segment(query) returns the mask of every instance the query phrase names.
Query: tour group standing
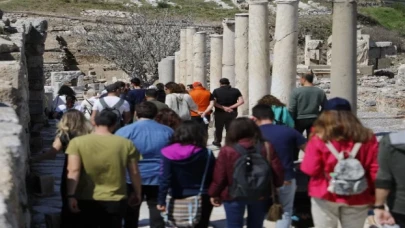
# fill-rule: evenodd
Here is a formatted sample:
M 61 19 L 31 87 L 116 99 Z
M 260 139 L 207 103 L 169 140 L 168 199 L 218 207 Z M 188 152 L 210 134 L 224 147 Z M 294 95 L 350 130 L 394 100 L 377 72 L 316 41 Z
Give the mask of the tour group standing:
M 119 82 L 106 86 L 105 93 L 100 96 L 92 89 L 88 90 L 81 104 L 77 101 L 75 92 L 68 86 L 62 86 L 49 113 L 49 117 L 59 119 L 57 135 L 51 149 L 33 160 L 53 158 L 58 151 L 66 152 L 65 165 L 63 169 L 61 191 L 63 205 L 62 210 L 62 227 L 121 227 L 123 221 L 126 228 L 139 227 L 140 203 L 145 200 L 149 209 L 149 222 L 151 227 L 162 228 L 169 224 L 179 227 L 190 226 L 200 228 L 208 227 L 213 207 L 224 206 L 227 227 L 241 228 L 245 225 L 244 216 L 247 209 L 247 228 L 261 228 L 265 219 L 275 221 L 277 228 L 291 227 L 294 216 L 294 203 L 299 175 L 295 163 L 299 157 L 303 159 L 299 169 L 309 177 L 307 196 L 315 228 L 337 227 L 339 222 L 345 228 L 355 228 L 362 227 L 370 209 L 374 209 L 377 221 L 381 224 L 404 226 L 405 215 L 404 186 L 401 175 L 405 144 L 403 132 L 389 134 L 383 138 L 379 150 L 377 140 L 372 131 L 364 126 L 354 114 L 349 102 L 342 98 L 327 99 L 324 92 L 313 85 L 314 76 L 311 71 L 300 78 L 301 87 L 293 89 L 288 106 L 270 94 L 261 98 L 253 108 L 251 117 L 238 117 L 237 108 L 244 104 L 244 98 L 238 89 L 231 86 L 227 78 L 220 79 L 220 88 L 212 88 L 212 93 L 197 82 L 187 86 L 173 82 L 142 89 L 141 79 L 131 79 L 132 91 L 125 83 Z M 208 144 L 208 124 L 214 120 L 215 129 L 213 145 L 220 148 L 216 159 Z M 225 143 L 222 147 L 223 127 L 226 131 Z M 390 211 L 384 210 L 387 201 Z M 199 211 L 193 213 L 183 207 Z M 306 151 L 300 157 L 299 151 Z

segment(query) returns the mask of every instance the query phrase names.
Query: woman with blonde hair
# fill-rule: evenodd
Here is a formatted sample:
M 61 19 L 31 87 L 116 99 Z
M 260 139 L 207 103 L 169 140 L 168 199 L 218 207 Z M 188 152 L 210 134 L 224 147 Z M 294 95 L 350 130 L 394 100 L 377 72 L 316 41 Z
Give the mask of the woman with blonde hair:
M 294 126 L 294 121 L 285 104 L 281 102 L 278 98 L 272 95 L 264 95 L 258 102 L 258 104 L 262 104 L 271 106 L 271 108 L 274 114 L 274 123 L 278 125 L 285 125 L 293 128 Z
M 51 148 L 47 152 L 32 159 L 34 161 L 39 161 L 47 159 L 55 159 L 57 154 L 57 153 L 65 151 L 70 141 L 75 137 L 84 135 L 89 134 L 92 130 L 91 125 L 85 117 L 83 113 L 75 109 L 71 109 L 66 112 L 62 117 L 57 126 L 56 136 L 53 143 Z M 67 160 L 65 156 L 65 159 L 61 179 L 61 184 L 60 189 L 62 200 L 62 210 L 61 215 L 62 223 L 61 221 L 62 227 L 72 227 L 72 224 L 74 224 L 74 217 L 69 210 L 67 194 Z
M 304 158 L 300 168 L 300 170 L 310 176 L 308 191 L 311 198 L 311 209 L 314 222 L 316 228 L 337 228 L 340 221 L 341 227 L 348 228 L 354 228 L 363 227 L 366 219 L 369 206 L 374 203 L 374 184 L 378 168 L 377 158 L 378 148 L 378 143 L 376 138 L 371 130 L 363 126 L 360 121 L 352 112 L 350 104 L 347 100 L 340 98 L 334 98 L 326 102 L 323 111 L 319 117 L 315 122 L 313 128 L 312 135 L 306 147 Z

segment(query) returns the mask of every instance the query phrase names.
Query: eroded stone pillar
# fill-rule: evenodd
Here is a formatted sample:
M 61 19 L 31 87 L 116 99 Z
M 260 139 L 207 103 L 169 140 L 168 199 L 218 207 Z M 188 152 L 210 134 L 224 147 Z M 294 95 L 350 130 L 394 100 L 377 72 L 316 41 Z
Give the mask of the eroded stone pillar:
M 228 78 L 231 86 L 235 86 L 235 20 L 231 19 L 224 19 L 223 22 L 223 44 L 222 65 L 222 77 L 224 78 Z
M 181 29 L 180 34 L 180 73 L 179 78 L 176 82 L 185 84 L 186 83 L 187 73 L 187 40 L 186 29 Z
M 168 57 L 161 60 L 158 65 L 159 75 L 159 82 L 166 84 L 166 83 L 174 81 L 175 69 L 175 57 L 173 56 L 168 56 Z
M 193 82 L 197 82 L 195 81 L 201 82 L 204 87 L 208 86 L 207 85 L 207 81 L 206 77 L 207 73 L 206 52 L 207 52 L 206 37 L 207 36 L 206 32 L 197 32 L 194 36 L 194 49 L 193 47 L 194 54 L 194 58 L 193 62 L 194 66 L 193 75 Z
M 174 70 L 175 70 L 174 80 L 175 82 L 179 82 L 180 80 L 180 52 L 175 52 L 175 66 Z
M 248 67 L 249 63 L 248 59 L 248 49 L 249 41 L 248 43 L 249 35 L 248 37 L 249 31 L 248 29 L 249 25 L 249 14 L 245 13 L 240 14 L 236 14 L 235 17 L 235 87 L 240 90 L 244 98 L 248 98 L 249 84 L 249 79 L 248 74 L 249 76 Z M 243 116 L 249 114 L 249 103 L 248 99 L 244 99 L 246 100 L 244 104 L 238 108 L 238 114 Z
M 268 13 L 269 15 L 268 4 L 268 0 L 263 0 L 259 1 L 249 1 L 249 51 L 248 49 L 249 56 L 249 65 L 248 69 L 249 75 L 249 108 L 250 112 L 260 98 L 269 93 L 270 89 L 270 75 L 269 40 Z
M 212 92 L 214 89 L 219 88 L 219 81 L 222 77 L 222 64 L 223 42 L 223 35 L 214 34 L 210 36 L 210 51 L 211 49 L 210 56 L 210 91 Z
M 333 35 L 332 42 L 331 79 L 331 97 L 341 97 L 346 99 L 351 103 L 354 113 L 356 113 L 357 107 L 357 74 L 356 76 L 357 66 L 356 62 L 357 58 L 356 48 L 357 42 L 357 4 L 356 0 L 334 0 L 333 17 L 333 26 L 332 33 Z
M 311 35 L 306 35 L 305 38 L 305 44 L 304 57 L 305 65 L 308 66 L 309 66 L 311 62 L 310 63 L 310 58 L 308 48 L 308 43 L 311 41 L 312 37 Z
M 288 103 L 291 91 L 296 87 L 297 63 L 298 30 L 298 0 L 276 0 L 277 6 L 277 11 L 275 35 L 274 60 L 273 65 L 271 89 L 271 94 L 275 96 L 286 104 Z
M 197 31 L 198 30 L 194 27 L 188 27 L 186 31 L 186 37 L 187 49 L 186 47 L 187 55 L 187 63 L 186 67 L 187 71 L 187 74 L 185 83 L 188 84 L 192 84 L 193 82 L 193 73 L 194 67 L 193 62 L 194 56 L 193 58 L 194 53 L 193 48 L 193 40 L 194 36 Z

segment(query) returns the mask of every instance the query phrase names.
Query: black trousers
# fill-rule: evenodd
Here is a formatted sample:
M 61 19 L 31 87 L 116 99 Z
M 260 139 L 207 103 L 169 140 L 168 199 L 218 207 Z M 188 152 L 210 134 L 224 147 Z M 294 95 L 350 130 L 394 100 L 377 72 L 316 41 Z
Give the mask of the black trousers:
M 311 118 L 309 119 L 297 119 L 295 122 L 295 129 L 302 134 L 303 134 L 304 131 L 306 131 L 307 137 L 310 135 L 311 129 L 313 125 L 317 118 Z
M 150 228 L 165 228 L 165 223 L 160 211 L 156 208 L 159 189 L 159 186 L 154 186 L 142 185 L 142 191 L 141 195 L 148 205 L 149 209 L 149 214 Z M 138 228 L 138 225 L 141 205 L 136 206 L 131 208 L 128 204 L 124 220 L 125 222 L 124 228 Z M 128 195 L 135 191 L 132 186 L 128 184 L 127 189 Z
M 205 124 L 203 120 L 204 119 L 199 116 L 192 116 L 191 119 L 192 120 L 200 124 L 201 124 L 201 125 L 203 128 L 204 129 L 208 132 L 208 125 L 210 124 Z M 209 114 L 207 117 L 206 115 L 207 120 L 210 121 L 211 117 Z
M 202 195 L 202 209 L 201 218 L 199 222 L 194 228 L 208 228 L 210 222 L 210 218 L 213 208 L 213 206 L 210 201 L 210 197 L 207 195 Z
M 229 126 L 232 121 L 237 118 L 238 113 L 236 112 L 230 112 L 232 113 L 224 112 L 215 112 L 214 116 L 215 120 L 215 142 L 217 143 L 221 143 L 222 139 L 223 130 L 224 126 L 227 132 L 229 127 Z
M 105 201 L 83 200 L 78 200 L 78 206 L 80 210 L 79 216 L 78 225 L 71 228 L 122 228 L 122 220 L 125 213 L 126 208 L 127 204 L 127 200 L 117 201 Z
M 399 225 L 399 227 L 404 228 L 405 228 L 405 214 L 401 214 L 392 212 L 391 213 L 394 218 L 397 225 Z
M 308 138 L 310 134 L 313 124 L 316 120 L 316 118 L 312 118 L 308 119 L 299 119 L 295 120 L 295 129 L 302 134 L 303 134 L 304 131 L 306 131 L 307 137 Z M 299 157 L 299 153 L 300 151 L 297 147 L 294 152 L 294 161 L 298 160 Z

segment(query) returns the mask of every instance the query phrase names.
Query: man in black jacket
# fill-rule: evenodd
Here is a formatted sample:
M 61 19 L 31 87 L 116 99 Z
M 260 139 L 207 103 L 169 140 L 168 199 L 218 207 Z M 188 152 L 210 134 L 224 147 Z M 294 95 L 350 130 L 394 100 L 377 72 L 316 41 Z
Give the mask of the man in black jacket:
M 400 131 L 402 132 L 391 133 L 383 137 L 380 142 L 379 154 L 378 156 L 379 168 L 375 185 L 376 185 L 376 202 L 374 206 L 376 218 L 378 223 L 391 225 L 396 224 L 401 227 L 405 227 L 405 148 L 405 131 Z M 391 212 L 385 211 L 385 202 L 388 206 Z

